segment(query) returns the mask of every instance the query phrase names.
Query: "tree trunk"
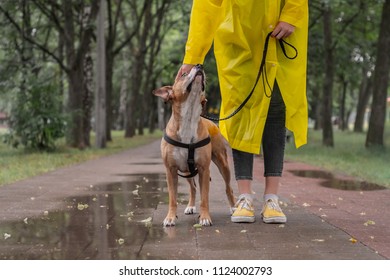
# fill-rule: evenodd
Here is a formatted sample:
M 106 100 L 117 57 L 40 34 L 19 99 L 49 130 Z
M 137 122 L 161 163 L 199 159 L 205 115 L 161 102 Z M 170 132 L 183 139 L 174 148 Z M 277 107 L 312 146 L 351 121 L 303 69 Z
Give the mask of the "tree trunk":
M 356 110 L 356 114 L 354 126 L 354 132 L 363 132 L 364 121 L 367 105 L 372 92 L 372 82 L 373 78 L 367 76 L 367 69 L 363 68 L 362 76 L 359 91 L 358 101 Z
M 86 147 L 85 139 L 84 135 L 85 131 L 84 126 L 83 98 L 84 86 L 84 60 L 90 45 L 93 33 L 93 27 L 92 22 L 96 17 L 99 6 L 98 0 L 91 1 L 90 12 L 82 25 L 86 28 L 81 28 L 81 32 L 76 32 L 75 23 L 74 21 L 75 17 L 73 9 L 73 3 L 68 0 L 62 0 L 62 8 L 64 16 L 64 29 L 63 27 L 64 36 L 67 65 L 68 65 L 67 72 L 69 83 L 68 90 L 69 94 L 68 99 L 68 111 L 71 115 L 71 121 L 69 125 L 67 136 L 67 143 L 68 145 L 82 149 Z
M 379 36 L 377 48 L 377 56 L 374 77 L 373 97 L 368 131 L 366 141 L 366 147 L 375 146 L 384 146 L 384 132 L 386 117 L 387 91 L 389 78 L 390 66 L 390 0 L 386 0 L 383 6 L 382 16 Z
M 91 124 L 92 113 L 93 105 L 93 60 L 90 52 L 88 52 L 84 59 L 84 80 L 83 103 L 83 127 L 84 131 L 83 135 L 84 139 L 84 142 L 87 147 L 91 147 L 90 138 L 90 134 L 92 129 Z
M 348 83 L 343 76 L 342 83 L 342 91 L 340 99 L 340 106 L 339 125 L 339 129 L 343 131 L 347 128 L 346 111 L 346 103 L 347 87 Z
M 113 92 L 113 82 L 114 60 L 114 56 L 112 52 L 113 51 L 108 51 L 112 48 L 108 45 L 112 44 L 110 43 L 107 44 L 106 57 L 106 137 L 107 141 L 112 141 L 111 128 L 112 130 L 112 118 L 113 104 L 112 100 Z
M 138 108 L 142 107 L 142 103 L 139 102 L 140 92 L 142 81 L 144 67 L 145 57 L 147 49 L 146 44 L 147 39 L 150 28 L 149 24 L 149 20 L 145 20 L 144 24 L 137 48 L 134 52 L 134 63 L 132 69 L 132 73 L 130 94 L 130 98 L 128 98 L 127 107 L 127 111 L 125 133 L 125 137 L 133 137 L 135 134 L 137 123 L 137 113 L 142 110 L 137 111 L 137 107 Z M 145 18 L 150 17 L 152 4 L 152 1 L 145 1 Z
M 325 72 L 323 92 L 322 102 L 323 108 L 322 112 L 323 120 L 322 124 L 323 126 L 323 145 L 326 146 L 333 147 L 334 145 L 333 133 L 332 120 L 332 102 L 334 71 L 334 59 L 333 55 L 332 32 L 332 11 L 329 5 L 325 8 L 323 17 L 324 19 L 324 36 L 325 58 Z
M 95 104 L 96 116 L 95 120 L 96 134 L 96 148 L 106 148 L 106 137 L 107 133 L 106 128 L 106 66 L 106 52 L 105 47 L 106 43 L 105 38 L 105 27 L 106 5 L 105 0 L 100 0 L 100 8 L 97 20 L 97 73 L 96 100 Z
M 86 146 L 84 137 L 83 122 L 83 118 L 82 93 L 84 92 L 83 73 L 83 63 L 84 62 L 80 61 L 76 68 L 72 69 L 72 70 L 68 75 L 69 82 L 68 99 L 68 112 L 70 113 L 71 123 L 70 121 L 67 137 L 67 142 L 71 147 L 75 147 L 83 150 Z
M 84 58 L 83 65 L 83 79 L 84 89 L 82 93 L 82 99 L 83 125 L 83 132 L 84 142 L 87 147 L 91 147 L 90 138 L 91 126 L 91 122 L 93 103 L 93 61 L 91 53 L 91 49 L 88 45 Z M 91 11 L 89 7 L 84 8 L 82 26 L 83 24 L 83 28 L 87 28 L 88 20 Z

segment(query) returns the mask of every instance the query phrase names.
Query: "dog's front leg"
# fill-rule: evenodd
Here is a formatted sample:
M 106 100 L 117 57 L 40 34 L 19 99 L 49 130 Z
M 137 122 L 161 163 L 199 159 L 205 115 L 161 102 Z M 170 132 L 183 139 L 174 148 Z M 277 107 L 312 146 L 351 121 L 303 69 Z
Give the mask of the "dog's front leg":
M 212 225 L 212 221 L 209 212 L 209 197 L 210 177 L 210 173 L 209 168 L 205 169 L 201 168 L 203 169 L 199 169 L 199 175 L 200 195 L 201 195 L 200 210 L 199 224 L 203 225 L 204 226 L 210 226 Z
M 163 223 L 164 226 L 175 226 L 175 224 L 177 217 L 177 200 L 178 178 L 177 171 L 175 168 L 174 170 L 167 168 L 167 180 L 169 199 L 169 206 L 168 213 Z
M 184 212 L 187 216 L 188 215 L 196 213 L 195 198 L 196 200 L 196 186 L 194 178 L 187 179 L 187 180 L 190 186 L 190 196 L 188 204 Z

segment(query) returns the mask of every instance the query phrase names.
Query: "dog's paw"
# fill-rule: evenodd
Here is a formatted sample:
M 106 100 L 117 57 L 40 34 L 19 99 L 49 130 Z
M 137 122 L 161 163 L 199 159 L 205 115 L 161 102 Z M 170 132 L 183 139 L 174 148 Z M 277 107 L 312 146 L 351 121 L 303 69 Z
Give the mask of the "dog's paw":
M 171 218 L 167 217 L 164 219 L 163 226 L 166 227 L 170 227 L 175 226 L 176 220 L 176 218 Z
M 199 220 L 199 224 L 203 226 L 212 226 L 212 223 L 211 218 L 204 218 L 200 217 Z
M 184 214 L 188 215 L 192 215 L 192 214 L 196 213 L 196 207 L 194 206 L 187 206 L 185 210 L 184 209 Z

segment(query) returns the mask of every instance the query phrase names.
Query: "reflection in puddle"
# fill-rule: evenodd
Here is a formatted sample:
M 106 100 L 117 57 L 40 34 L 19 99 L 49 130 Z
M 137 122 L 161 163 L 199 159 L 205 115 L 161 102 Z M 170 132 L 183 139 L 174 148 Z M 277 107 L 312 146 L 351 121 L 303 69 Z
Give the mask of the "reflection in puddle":
M 382 190 L 386 189 L 386 187 L 376 184 L 363 181 L 358 181 L 342 179 L 336 178 L 332 173 L 324 171 L 318 170 L 291 170 L 290 172 L 299 177 L 311 178 L 326 179 L 319 184 L 325 187 L 342 190 L 355 191 L 367 191 Z
M 147 239 L 155 240 L 166 234 L 162 226 L 152 226 L 151 220 L 154 210 L 159 203 L 165 203 L 169 200 L 165 188 L 166 188 L 165 175 L 159 174 L 137 174 L 132 181 L 90 186 L 91 195 L 82 197 L 66 198 L 64 202 L 65 209 L 54 211 L 37 218 L 27 218 L 23 220 L 3 223 L 0 224 L 0 259 L 139 259 L 156 258 L 153 256 L 146 256 L 140 255 L 143 242 Z

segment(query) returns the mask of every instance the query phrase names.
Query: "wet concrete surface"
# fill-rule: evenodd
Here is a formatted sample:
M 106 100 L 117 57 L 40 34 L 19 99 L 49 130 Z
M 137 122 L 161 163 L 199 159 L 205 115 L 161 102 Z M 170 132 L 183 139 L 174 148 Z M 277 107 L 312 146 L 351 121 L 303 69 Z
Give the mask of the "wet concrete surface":
M 368 204 L 378 200 L 382 208 L 389 209 L 389 190 L 374 190 L 366 192 L 321 187 L 321 182 L 335 178 L 312 172 L 310 178 L 291 172 L 298 170 L 311 170 L 310 166 L 286 162 L 286 174 L 281 187 L 281 202 L 288 219 L 287 225 L 267 225 L 260 222 L 261 194 L 264 190 L 260 159 L 256 158 L 255 167 L 258 171 L 254 182 L 256 193 L 256 224 L 235 224 L 230 222 L 229 206 L 224 192 L 223 181 L 215 166 L 211 167 L 210 209 L 213 227 L 194 228 L 198 215 L 183 215 L 188 197 L 188 188 L 186 180 L 180 180 L 179 190 L 178 221 L 175 227 L 165 228 L 161 226 L 168 209 L 164 166 L 161 161 L 158 142 L 116 155 L 62 169 L 27 180 L 0 187 L 0 259 L 203 259 L 390 259 L 389 226 L 385 220 L 379 221 L 379 212 L 363 209 Z M 362 224 L 369 219 L 375 220 L 377 224 Z M 366 216 L 358 215 L 364 211 Z
M 0 229 L 7 244 L 6 248 L 0 248 L 0 259 L 139 259 L 139 251 L 145 239 L 153 240 L 163 235 L 163 228 L 159 226 L 153 226 L 152 221 L 153 212 L 159 204 L 165 204 L 169 201 L 166 189 L 165 174 L 131 174 L 128 181 L 91 185 L 85 195 L 81 196 L 64 198 L 62 202 L 63 208 L 50 211 L 44 211 L 41 216 L 16 221 L 1 223 Z M 182 194 L 179 194 L 179 202 L 187 203 Z

